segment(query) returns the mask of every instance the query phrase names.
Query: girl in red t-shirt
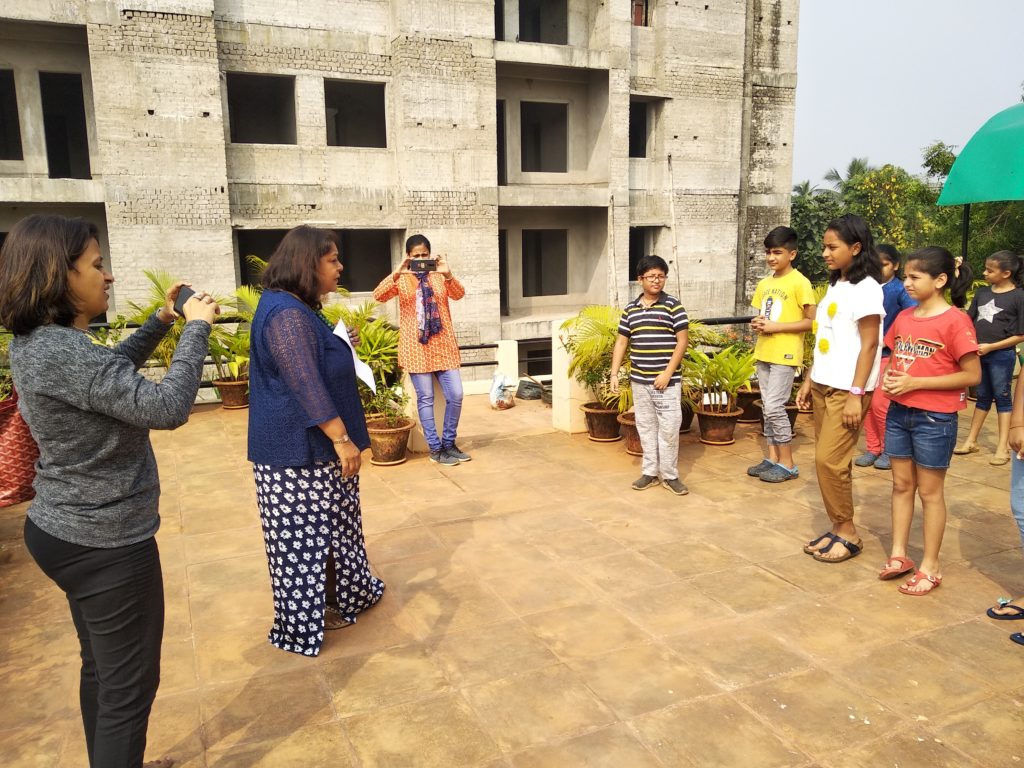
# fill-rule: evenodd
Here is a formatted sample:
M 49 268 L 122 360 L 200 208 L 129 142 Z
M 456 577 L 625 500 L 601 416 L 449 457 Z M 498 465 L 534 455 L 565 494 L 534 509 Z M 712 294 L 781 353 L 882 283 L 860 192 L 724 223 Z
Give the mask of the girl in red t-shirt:
M 904 284 L 910 297 L 918 301 L 918 306 L 900 312 L 884 339 L 892 353 L 881 384 L 892 402 L 886 420 L 885 447 L 891 459 L 893 476 L 892 505 L 893 534 L 891 555 L 878 576 L 885 581 L 913 571 L 913 576 L 899 588 L 902 593 L 914 596 L 925 595 L 942 585 L 938 558 L 946 521 L 944 481 L 957 438 L 957 412 L 966 406 L 966 387 L 977 384 L 982 375 L 973 323 L 966 314 L 946 303 L 943 290 L 955 273 L 954 257 L 943 247 L 927 247 L 911 254 L 907 259 Z M 919 569 L 906 555 L 916 495 L 920 495 L 924 517 L 924 552 Z

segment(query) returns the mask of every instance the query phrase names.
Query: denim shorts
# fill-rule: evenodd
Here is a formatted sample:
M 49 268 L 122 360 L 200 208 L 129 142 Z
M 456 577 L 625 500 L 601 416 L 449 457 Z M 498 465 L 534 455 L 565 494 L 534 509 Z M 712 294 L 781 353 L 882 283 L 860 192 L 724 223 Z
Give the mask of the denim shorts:
M 957 437 L 958 414 L 930 411 L 910 407 L 891 401 L 886 419 L 885 436 L 885 452 L 892 458 L 911 458 L 916 465 L 930 469 L 948 469 Z

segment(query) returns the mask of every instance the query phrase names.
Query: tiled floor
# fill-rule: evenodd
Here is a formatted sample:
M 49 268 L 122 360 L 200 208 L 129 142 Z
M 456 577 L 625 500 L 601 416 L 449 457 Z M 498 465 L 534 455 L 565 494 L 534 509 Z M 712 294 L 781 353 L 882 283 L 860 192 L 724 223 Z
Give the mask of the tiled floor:
M 813 474 L 808 416 L 798 422 L 801 480 L 772 487 L 743 475 L 760 454 L 755 430 L 741 426 L 735 446 L 706 448 L 692 435 L 684 436 L 680 461 L 691 495 L 679 499 L 662 489 L 630 491 L 640 463 L 616 445 L 553 432 L 542 404 L 525 401 L 509 412 L 491 412 L 479 396 L 467 401 L 460 444 L 475 455 L 471 463 L 443 469 L 420 456 L 397 468 L 364 466 L 362 495 L 369 554 L 389 588 L 383 600 L 353 627 L 329 634 L 321 657 L 312 660 L 275 650 L 264 640 L 273 611 L 249 465 L 245 460 L 246 414 L 202 406 L 185 429 L 153 435 L 163 479 L 162 551 L 167 601 L 163 680 L 150 725 L 149 758 L 173 754 L 181 767 L 513 766 L 517 768 L 703 766 L 897 766 L 1018 767 L 1024 760 L 1024 649 L 1006 638 L 1024 622 L 994 622 L 983 615 L 997 596 L 1024 593 L 1024 562 L 1008 506 L 1008 467 L 991 468 L 984 453 L 956 460 L 946 484 L 950 509 L 941 592 L 917 600 L 874 578 L 889 538 L 889 473 L 859 469 L 854 483 L 866 554 L 843 565 L 818 564 L 800 552 L 800 544 L 826 527 Z M 19 540 L 24 506 L 0 511 L 0 763 L 4 766 L 86 766 L 76 693 L 77 645 L 63 597 L 30 561 Z

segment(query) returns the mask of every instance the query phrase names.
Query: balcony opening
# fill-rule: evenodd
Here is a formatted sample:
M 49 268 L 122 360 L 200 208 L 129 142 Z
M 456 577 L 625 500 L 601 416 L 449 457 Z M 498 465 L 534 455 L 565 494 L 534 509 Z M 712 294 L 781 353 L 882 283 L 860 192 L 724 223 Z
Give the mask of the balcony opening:
M 567 229 L 526 230 L 522 230 L 522 295 L 525 297 L 567 295 L 568 278 L 567 271 L 568 260 L 567 243 Z
M 82 77 L 77 73 L 55 73 L 39 72 L 45 142 L 48 162 L 48 174 L 50 178 L 67 178 L 90 179 L 91 174 Z
M 635 100 L 630 100 L 629 113 L 629 157 L 634 158 L 645 158 L 649 156 L 648 151 L 651 124 L 650 115 L 650 102 Z
M 497 100 L 496 107 L 497 151 L 497 181 L 498 185 L 507 185 L 507 149 L 506 126 L 506 104 L 505 100 Z
M 294 77 L 227 72 L 226 76 L 231 143 L 278 144 L 296 144 L 295 85 Z
M 632 22 L 634 26 L 649 26 L 651 22 L 651 0 L 632 0 Z
M 504 18 L 505 8 L 503 0 L 495 0 L 494 5 L 494 40 L 505 40 L 505 22 Z
M 387 229 L 376 229 L 356 230 L 337 230 L 340 242 L 340 259 L 344 267 L 340 280 L 340 285 L 353 293 L 371 292 L 385 276 L 391 272 L 392 231 Z
M 23 160 L 23 151 L 22 147 L 14 77 L 12 70 L 0 70 L 0 160 L 9 160 L 18 161 Z
M 628 281 L 636 281 L 638 263 L 643 256 L 655 255 L 659 227 L 649 226 L 629 227 Z
M 520 105 L 521 119 L 521 172 L 542 172 L 565 173 L 567 169 L 567 117 L 568 105 L 564 103 L 547 103 L 522 101 Z
M 260 281 L 259 268 L 251 262 L 250 256 L 266 262 L 289 229 L 260 229 L 258 230 L 235 230 L 235 236 L 239 261 L 239 276 L 241 285 L 258 285 Z
M 385 83 L 380 83 L 324 80 L 327 135 L 327 146 L 387 148 L 385 97 Z
M 508 259 L 508 231 L 505 229 L 500 229 L 498 233 L 498 255 L 499 277 L 499 307 L 501 316 L 506 317 L 510 315 L 509 292 Z
M 519 0 L 519 41 L 565 45 L 568 41 L 568 7 L 567 0 Z

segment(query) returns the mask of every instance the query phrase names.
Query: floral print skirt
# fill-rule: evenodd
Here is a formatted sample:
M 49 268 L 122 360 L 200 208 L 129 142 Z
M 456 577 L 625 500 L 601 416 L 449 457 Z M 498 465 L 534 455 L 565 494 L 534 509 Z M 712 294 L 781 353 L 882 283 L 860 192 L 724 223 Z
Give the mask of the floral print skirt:
M 274 647 L 309 656 L 318 656 L 324 637 L 324 623 L 327 600 L 328 557 L 333 558 L 336 604 L 333 609 L 353 623 L 357 614 L 375 604 L 383 594 L 385 585 L 371 573 L 365 549 L 361 520 L 358 476 L 344 479 L 339 461 L 300 467 L 288 467 L 254 464 L 257 498 L 274 597 L 275 617 L 268 639 Z

